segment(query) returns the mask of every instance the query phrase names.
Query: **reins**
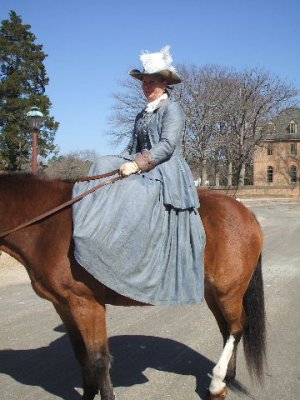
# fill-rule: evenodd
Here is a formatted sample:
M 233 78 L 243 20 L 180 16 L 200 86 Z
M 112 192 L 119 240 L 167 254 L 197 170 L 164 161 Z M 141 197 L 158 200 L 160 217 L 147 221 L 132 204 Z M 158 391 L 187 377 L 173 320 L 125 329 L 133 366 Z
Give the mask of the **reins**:
M 27 221 L 9 230 L 0 233 L 0 239 L 6 236 L 9 234 L 26 227 L 35 223 L 71 205 L 80 200 L 87 195 L 92 193 L 102 187 L 115 182 L 119 180 L 124 179 L 120 176 L 118 176 L 107 180 L 84 192 L 77 196 L 76 196 L 69 200 L 43 213 L 38 216 Z M 75 181 L 88 181 L 105 178 L 119 173 L 119 170 L 114 170 L 104 174 L 81 178 L 80 178 Z

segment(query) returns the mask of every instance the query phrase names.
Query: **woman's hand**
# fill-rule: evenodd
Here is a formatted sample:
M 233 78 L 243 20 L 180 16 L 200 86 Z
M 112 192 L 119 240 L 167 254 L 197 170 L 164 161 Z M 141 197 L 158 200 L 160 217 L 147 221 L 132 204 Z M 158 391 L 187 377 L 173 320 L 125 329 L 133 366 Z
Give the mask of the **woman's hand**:
M 120 174 L 122 177 L 126 177 L 132 174 L 139 172 L 140 170 L 136 162 L 132 161 L 133 162 L 127 162 L 121 165 L 119 169 Z

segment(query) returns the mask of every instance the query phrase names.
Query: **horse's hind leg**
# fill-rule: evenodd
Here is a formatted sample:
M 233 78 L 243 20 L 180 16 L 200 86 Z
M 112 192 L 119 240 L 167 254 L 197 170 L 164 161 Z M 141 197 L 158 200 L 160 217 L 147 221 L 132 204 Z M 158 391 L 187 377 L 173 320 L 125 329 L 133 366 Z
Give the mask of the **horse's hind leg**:
M 82 297 L 71 296 L 67 304 L 60 306 L 55 306 L 58 312 L 66 326 L 75 354 L 81 365 L 83 381 L 83 399 L 88 400 L 92 400 L 100 390 L 101 400 L 114 400 L 114 396 L 109 373 L 110 365 L 110 357 L 107 340 L 105 316 L 105 306 L 97 303 L 95 300 L 88 300 Z
M 215 317 L 223 337 L 224 347 L 222 353 L 218 362 L 212 371 L 213 373 L 212 380 L 209 389 L 212 399 L 224 399 L 227 394 L 227 389 L 225 381 L 229 382 L 234 379 L 236 372 L 236 360 L 237 348 L 244 326 L 244 313 L 241 299 L 239 297 L 239 302 L 235 297 L 229 296 L 217 296 L 216 291 L 207 285 L 205 296 L 208 305 Z
M 206 285 L 205 290 L 205 299 L 207 304 L 214 316 L 216 320 L 221 333 L 223 338 L 223 346 L 224 348 L 228 339 L 229 339 L 230 333 L 227 322 L 220 307 L 220 306 L 216 300 L 213 290 L 210 286 Z M 235 339 L 232 354 L 227 366 L 227 369 L 225 378 L 226 382 L 230 382 L 235 378 L 236 374 L 236 362 L 237 350 L 238 344 L 240 340 L 240 335 L 235 335 Z

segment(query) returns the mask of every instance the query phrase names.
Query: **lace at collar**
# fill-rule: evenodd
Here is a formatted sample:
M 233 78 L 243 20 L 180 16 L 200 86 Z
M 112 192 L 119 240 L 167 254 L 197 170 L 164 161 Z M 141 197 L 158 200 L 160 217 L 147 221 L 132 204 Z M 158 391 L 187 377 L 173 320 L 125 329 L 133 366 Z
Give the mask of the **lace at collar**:
M 162 101 L 168 98 L 168 97 L 167 93 L 162 94 L 160 97 L 153 101 L 148 103 L 145 109 L 145 112 L 149 113 L 154 111 L 158 108 L 160 107 Z

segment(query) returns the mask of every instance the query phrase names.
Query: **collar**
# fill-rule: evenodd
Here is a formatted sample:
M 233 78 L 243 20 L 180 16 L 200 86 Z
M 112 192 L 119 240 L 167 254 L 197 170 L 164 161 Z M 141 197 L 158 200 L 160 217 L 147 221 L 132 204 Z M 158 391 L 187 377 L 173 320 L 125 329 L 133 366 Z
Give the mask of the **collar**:
M 145 112 L 148 113 L 154 112 L 154 111 L 162 105 L 161 103 L 168 98 L 168 94 L 166 93 L 165 93 L 158 98 L 153 101 L 148 103 L 145 109 Z

